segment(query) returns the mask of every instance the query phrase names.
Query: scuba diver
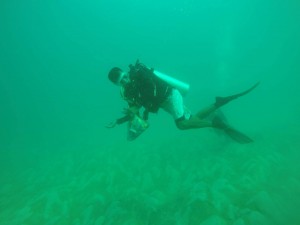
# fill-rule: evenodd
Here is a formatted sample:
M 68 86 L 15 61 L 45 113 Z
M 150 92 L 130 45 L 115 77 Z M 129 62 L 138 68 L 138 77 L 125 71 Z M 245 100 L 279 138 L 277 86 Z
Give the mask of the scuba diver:
M 178 129 L 183 130 L 211 127 L 224 131 L 230 137 L 237 142 L 243 144 L 253 142 L 251 138 L 233 128 L 218 115 L 213 115 L 217 110 L 231 101 L 249 93 L 258 86 L 259 82 L 254 85 L 246 91 L 233 95 L 225 97 L 216 97 L 215 103 L 193 115 L 190 112 L 185 106 L 183 102 L 183 95 L 189 90 L 189 85 L 172 78 L 144 65 L 137 60 L 136 65 L 129 65 L 129 72 L 125 72 L 121 69 L 117 67 L 112 68 L 108 74 L 109 80 L 116 85 L 121 87 L 121 96 L 128 103 L 128 107 L 124 111 L 125 116 L 110 123 L 105 127 L 111 128 L 123 123 L 128 122 L 128 130 L 127 139 L 131 141 L 136 138 L 148 128 L 148 117 L 149 113 L 157 113 L 160 108 L 172 115 Z M 143 113 L 139 112 L 143 108 Z

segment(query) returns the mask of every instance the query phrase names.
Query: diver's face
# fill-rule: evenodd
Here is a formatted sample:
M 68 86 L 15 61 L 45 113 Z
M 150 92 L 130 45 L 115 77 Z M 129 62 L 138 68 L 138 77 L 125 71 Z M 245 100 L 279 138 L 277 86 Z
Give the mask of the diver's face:
M 121 86 L 123 86 L 129 83 L 130 81 L 128 73 L 123 72 L 119 83 L 120 83 Z

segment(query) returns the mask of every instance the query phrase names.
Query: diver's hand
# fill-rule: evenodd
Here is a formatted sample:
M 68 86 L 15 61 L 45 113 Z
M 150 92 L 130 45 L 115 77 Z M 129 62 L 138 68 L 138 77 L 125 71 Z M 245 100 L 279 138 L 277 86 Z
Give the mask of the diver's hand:
M 122 113 L 126 115 L 130 114 L 131 112 L 129 108 L 123 108 Z
M 108 128 L 113 128 L 117 125 L 117 121 L 116 120 L 109 123 L 109 124 L 104 127 Z
M 127 108 L 123 108 L 123 109 L 122 113 L 126 115 L 132 115 L 140 113 L 139 112 L 139 108 L 135 106 L 134 106 Z

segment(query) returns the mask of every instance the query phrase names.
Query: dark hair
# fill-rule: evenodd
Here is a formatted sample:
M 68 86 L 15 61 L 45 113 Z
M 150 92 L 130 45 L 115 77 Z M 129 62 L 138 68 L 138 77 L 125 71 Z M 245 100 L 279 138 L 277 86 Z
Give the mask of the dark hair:
M 110 81 L 116 84 L 118 81 L 122 73 L 122 70 L 120 68 L 116 67 L 115 67 L 113 68 L 112 68 L 108 74 L 108 77 Z

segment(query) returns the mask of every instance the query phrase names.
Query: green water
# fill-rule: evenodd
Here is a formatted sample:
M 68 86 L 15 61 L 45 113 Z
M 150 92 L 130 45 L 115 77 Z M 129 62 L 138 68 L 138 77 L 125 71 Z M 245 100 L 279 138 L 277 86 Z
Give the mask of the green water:
M 300 152 L 300 98 L 299 93 L 300 55 L 299 2 L 295 0 L 241 1 L 234 0 L 202 1 L 191 0 L 179 1 L 94 0 L 82 1 L 66 1 L 1 0 L 0 5 L 0 178 L 0 225 L 60 224 L 83 225 L 224 225 L 300 225 L 300 170 L 299 166 Z M 256 142 L 248 145 L 238 145 L 210 129 L 187 131 L 177 130 L 171 117 L 162 111 L 155 115 L 150 115 L 150 128 L 134 142 L 126 142 L 126 125 L 107 130 L 104 126 L 121 115 L 122 108 L 126 106 L 119 96 L 119 90 L 107 81 L 107 74 L 111 67 L 118 66 L 125 69 L 138 58 L 148 65 L 190 83 L 192 88 L 185 99 L 186 105 L 194 112 L 212 103 L 216 95 L 229 95 L 246 89 L 256 82 L 261 81 L 260 86 L 250 94 L 226 106 L 223 110 L 231 124 L 249 135 Z

